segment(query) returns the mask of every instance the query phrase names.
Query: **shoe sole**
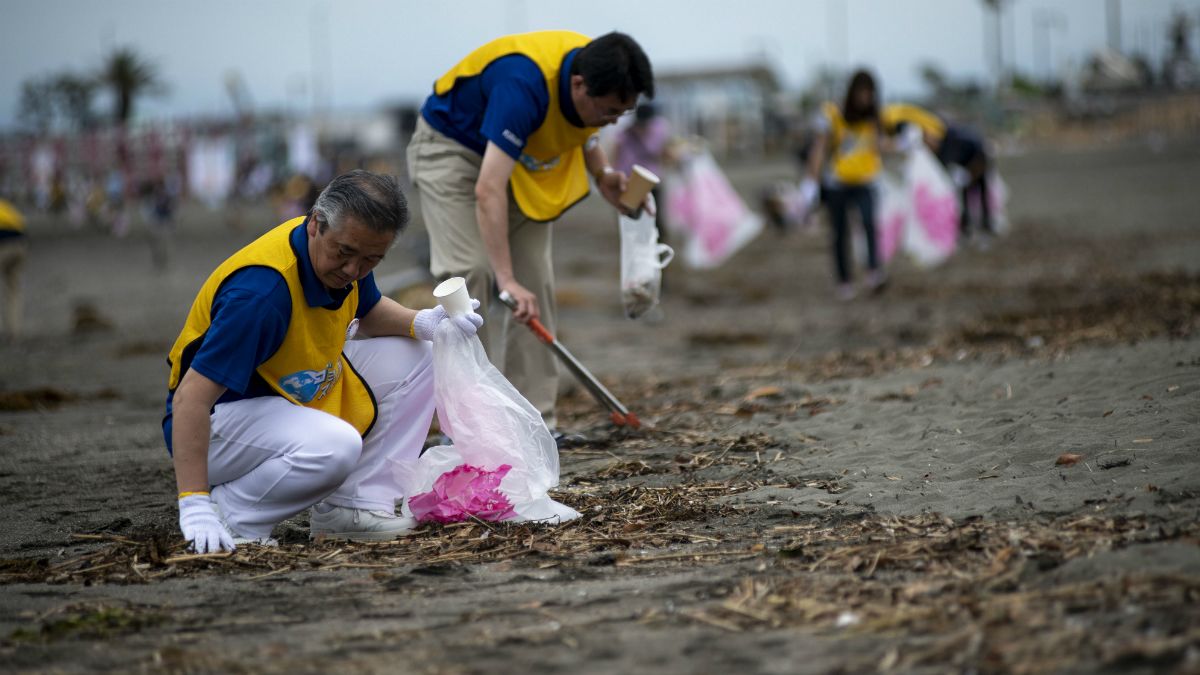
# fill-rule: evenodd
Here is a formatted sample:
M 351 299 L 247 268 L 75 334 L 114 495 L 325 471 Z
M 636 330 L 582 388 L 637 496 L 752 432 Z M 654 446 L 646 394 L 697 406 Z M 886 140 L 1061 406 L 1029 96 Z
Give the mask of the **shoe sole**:
M 406 537 L 416 533 L 416 529 L 392 532 L 310 532 L 310 540 L 316 542 L 327 540 L 340 541 L 387 541 Z

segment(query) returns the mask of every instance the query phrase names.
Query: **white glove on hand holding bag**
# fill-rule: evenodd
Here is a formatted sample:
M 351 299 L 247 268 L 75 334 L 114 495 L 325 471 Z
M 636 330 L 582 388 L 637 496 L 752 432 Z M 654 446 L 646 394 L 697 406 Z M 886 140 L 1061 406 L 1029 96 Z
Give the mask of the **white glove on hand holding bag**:
M 205 494 L 195 494 L 182 497 L 178 502 L 180 517 L 180 528 L 185 539 L 192 543 L 193 550 L 197 553 L 215 553 L 223 550 L 234 551 L 235 547 L 232 535 L 220 520 L 209 495 Z
M 449 317 L 443 306 L 439 305 L 431 309 L 420 310 L 415 317 L 413 324 L 413 336 L 424 341 L 432 341 L 438 324 Z M 465 335 L 470 336 L 475 335 L 484 322 L 483 317 L 477 313 L 471 312 L 450 319 Z M 478 309 L 480 305 L 480 300 L 471 299 L 472 309 Z
M 806 211 L 810 212 L 815 209 L 819 202 L 820 193 L 820 189 L 816 180 L 810 177 L 806 177 L 801 181 L 799 189 L 805 205 Z

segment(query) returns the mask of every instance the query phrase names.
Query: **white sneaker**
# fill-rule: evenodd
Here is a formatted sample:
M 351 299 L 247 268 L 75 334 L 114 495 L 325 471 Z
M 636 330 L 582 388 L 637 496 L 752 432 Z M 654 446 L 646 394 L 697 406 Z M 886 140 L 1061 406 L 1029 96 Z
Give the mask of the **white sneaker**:
M 240 546 L 246 544 L 254 544 L 273 548 L 278 547 L 278 540 L 274 538 L 268 537 L 258 538 L 248 537 L 238 533 L 226 520 L 221 509 L 214 498 L 211 502 L 216 513 L 223 526 L 227 529 L 231 536 L 235 546 Z
M 384 511 L 358 509 L 319 503 L 310 509 L 310 539 L 319 540 L 327 538 L 354 541 L 381 541 L 395 539 L 408 535 L 418 528 L 418 524 L 414 519 L 400 516 Z

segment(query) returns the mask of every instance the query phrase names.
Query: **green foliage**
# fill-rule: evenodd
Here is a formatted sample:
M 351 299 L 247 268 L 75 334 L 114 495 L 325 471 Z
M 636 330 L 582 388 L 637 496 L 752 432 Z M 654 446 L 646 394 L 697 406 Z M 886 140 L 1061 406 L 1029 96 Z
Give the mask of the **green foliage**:
M 119 47 L 107 56 L 98 76 L 98 80 L 112 91 L 114 100 L 113 119 L 123 125 L 132 117 L 137 99 L 145 95 L 159 95 L 165 92 L 165 85 L 160 81 L 157 66 L 140 55 L 130 47 Z

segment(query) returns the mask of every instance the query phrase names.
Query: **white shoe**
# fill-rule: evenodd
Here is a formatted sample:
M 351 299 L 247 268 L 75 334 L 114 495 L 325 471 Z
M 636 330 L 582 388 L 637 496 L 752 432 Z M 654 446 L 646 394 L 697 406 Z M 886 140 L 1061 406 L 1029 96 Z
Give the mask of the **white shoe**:
M 310 510 L 310 539 L 317 540 L 328 538 L 333 539 L 355 541 L 381 541 L 395 539 L 408 535 L 417 529 L 418 524 L 414 519 L 400 516 L 384 511 L 358 509 L 319 503 Z
M 258 538 L 248 537 L 238 533 L 226 520 L 221 509 L 215 499 L 211 503 L 222 524 L 230 534 L 235 546 L 240 546 L 246 544 L 254 544 L 273 548 L 278 547 L 278 540 L 274 538 L 268 537 Z

